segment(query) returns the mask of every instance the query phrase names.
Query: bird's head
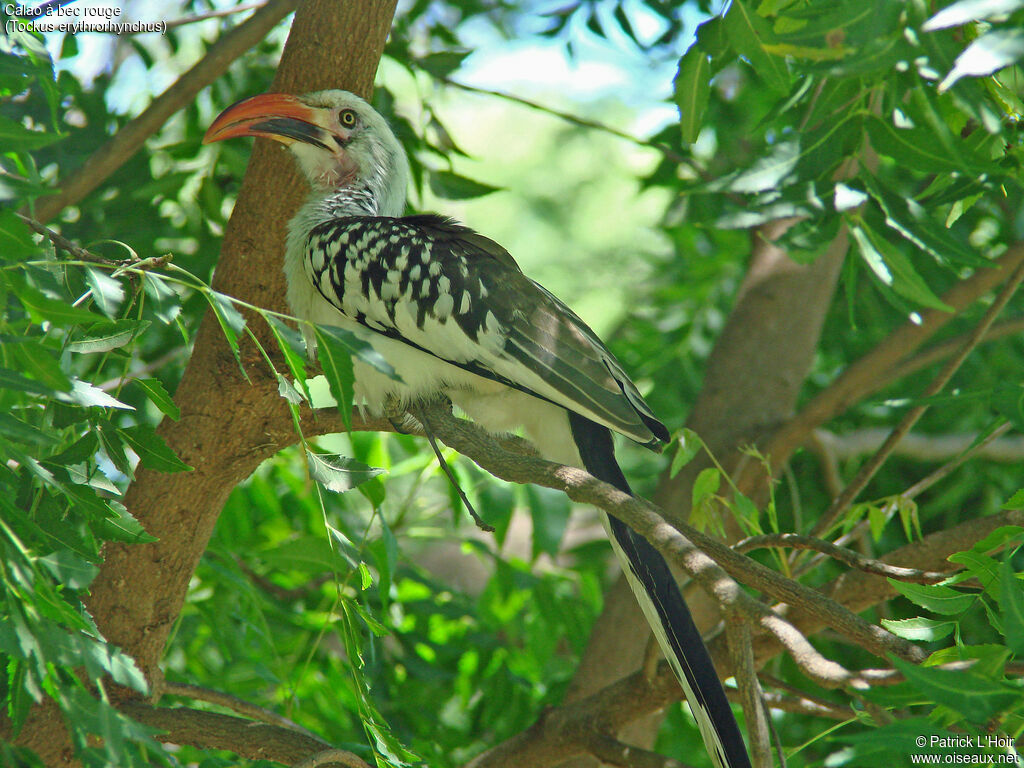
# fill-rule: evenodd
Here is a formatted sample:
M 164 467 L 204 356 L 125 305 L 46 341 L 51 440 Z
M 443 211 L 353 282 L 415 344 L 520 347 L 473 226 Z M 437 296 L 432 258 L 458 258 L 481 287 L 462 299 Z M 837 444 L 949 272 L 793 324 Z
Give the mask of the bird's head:
M 381 215 L 402 215 L 409 172 L 405 152 L 383 117 L 360 97 L 346 91 L 326 90 L 299 96 L 280 94 L 262 94 L 236 103 L 222 112 L 211 125 L 204 136 L 203 144 L 240 136 L 262 136 L 281 142 L 291 150 L 314 190 L 323 194 L 347 187 L 364 186 L 374 195 Z

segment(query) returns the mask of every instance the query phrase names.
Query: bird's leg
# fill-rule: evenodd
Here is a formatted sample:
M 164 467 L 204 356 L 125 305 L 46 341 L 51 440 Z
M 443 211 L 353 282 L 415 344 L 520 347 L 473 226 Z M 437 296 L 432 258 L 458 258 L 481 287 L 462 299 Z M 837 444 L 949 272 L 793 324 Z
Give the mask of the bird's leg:
M 416 417 L 423 427 L 424 433 L 439 462 L 440 466 L 450 482 L 455 489 L 468 512 L 475 523 L 480 529 L 486 532 L 494 532 L 495 528 L 482 520 L 458 482 L 439 449 L 425 413 L 425 408 L 417 407 L 414 412 Z
M 388 394 L 385 398 L 383 414 L 391 424 L 397 433 L 405 435 L 410 434 L 410 430 L 406 427 L 407 413 L 400 400 L 392 394 Z

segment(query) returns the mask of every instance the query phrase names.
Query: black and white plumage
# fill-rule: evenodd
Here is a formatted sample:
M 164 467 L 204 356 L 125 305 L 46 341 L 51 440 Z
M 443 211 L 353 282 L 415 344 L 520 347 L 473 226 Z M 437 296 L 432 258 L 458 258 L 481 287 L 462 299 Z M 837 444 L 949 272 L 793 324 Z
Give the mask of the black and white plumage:
M 393 400 L 405 405 L 442 393 L 488 431 L 505 432 L 522 427 L 546 459 L 580 467 L 629 494 L 631 489 L 616 462 L 610 429 L 658 451 L 670 437 L 622 368 L 589 327 L 563 303 L 523 274 L 505 248 L 472 230 L 437 215 L 403 216 L 409 162 L 384 119 L 363 100 L 344 91 L 324 91 L 301 97 L 267 94 L 240 102 L 221 114 L 207 132 L 205 142 L 246 135 L 265 136 L 289 145 L 310 182 L 313 193 L 290 223 L 284 260 L 289 302 L 296 315 L 312 322 L 346 328 L 366 339 L 394 367 L 400 381 L 355 360 L 356 400 L 378 413 Z M 746 768 L 749 762 L 741 736 L 710 659 L 664 559 L 647 541 L 615 518 L 605 520 L 612 544 L 655 636 L 682 685 L 710 755 L 718 768 Z

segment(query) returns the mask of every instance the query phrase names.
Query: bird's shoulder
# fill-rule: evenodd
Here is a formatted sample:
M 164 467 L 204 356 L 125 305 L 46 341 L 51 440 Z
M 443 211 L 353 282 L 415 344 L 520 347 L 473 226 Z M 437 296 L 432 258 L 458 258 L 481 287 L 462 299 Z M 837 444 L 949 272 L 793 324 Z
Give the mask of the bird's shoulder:
M 495 266 L 521 274 L 521 270 L 511 254 L 501 245 L 450 217 L 429 213 L 396 217 L 374 216 L 342 216 L 333 218 L 313 228 L 310 234 L 313 240 L 336 237 L 343 232 L 347 235 L 346 239 L 352 242 L 352 236 L 358 234 L 379 238 L 381 245 L 402 247 L 408 244 L 421 247 L 429 245 L 432 251 L 471 261 L 490 262 Z

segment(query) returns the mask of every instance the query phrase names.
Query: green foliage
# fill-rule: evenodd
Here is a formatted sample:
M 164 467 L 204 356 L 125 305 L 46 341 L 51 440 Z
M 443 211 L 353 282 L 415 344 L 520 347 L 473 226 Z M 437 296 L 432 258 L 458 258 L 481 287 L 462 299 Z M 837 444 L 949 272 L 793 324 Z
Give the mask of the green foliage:
M 671 427 L 682 425 L 750 252 L 750 230 L 785 217 L 797 220 L 777 241 L 796 261 L 811 262 L 842 232 L 851 243 L 838 302 L 831 308 L 805 395 L 813 396 L 899 324 L 931 310 L 948 313 L 945 290 L 1021 241 L 1022 4 L 1016 0 L 733 0 L 720 16 L 713 4 L 574 0 L 542 14 L 514 3 L 424 2 L 404 4 L 387 47 L 389 72 L 374 98 L 410 152 L 416 191 L 455 201 L 499 200 L 508 188 L 562 182 L 487 183 L 462 170 L 467 155 L 433 98 L 412 102 L 436 83 L 457 80 L 481 24 L 499 36 L 554 40 L 572 49 L 591 37 L 673 68 L 672 98 L 680 117 L 649 140 L 655 161 L 640 183 L 669 202 L 659 228 L 661 251 L 644 255 L 650 279 L 615 278 L 631 314 L 611 345 Z M 253 375 L 239 345 L 255 342 L 254 326 L 269 328 L 274 348 L 257 348 L 294 414 L 311 402 L 351 415 L 353 359 L 393 374 L 364 342 L 340 329 L 297 327 L 290 318 L 214 292 L 207 284 L 248 153 L 244 146 L 200 147 L 200 137 L 219 107 L 269 87 L 284 34 L 275 32 L 174 118 L 96 192 L 52 224 L 98 258 L 59 251 L 16 216 L 78 168 L 152 96 L 127 74 L 133 66 L 154 81 L 190 65 L 228 20 L 211 20 L 161 37 L 118 40 L 125 64 L 86 81 L 66 60 L 77 52 L 72 35 L 53 58 L 37 36 L 20 32 L 0 42 L 0 659 L 0 694 L 15 734 L 34 704 L 50 697 L 65 716 L 81 759 L 89 765 L 227 764 L 217 753 L 184 746 L 172 755 L 111 704 L 110 681 L 143 694 L 147 686 L 132 660 L 102 637 L 86 606 L 105 542 L 152 542 L 122 499 L 139 465 L 156 472 L 193 471 L 154 431 L 161 419 L 181 416 L 172 398 L 200 318 L 209 306 L 244 376 Z M 275 457 L 233 491 L 194 579 L 165 658 L 167 678 L 224 690 L 286 715 L 304 727 L 381 765 L 458 765 L 529 726 L 545 707 L 560 704 L 601 606 L 608 547 L 570 536 L 572 508 L 561 494 L 503 485 L 447 454 L 462 485 L 497 534 L 478 536 L 420 440 L 354 433 L 308 442 Z M 856 710 L 841 726 L 809 715 L 781 714 L 774 720 L 793 765 L 907 763 L 919 736 L 1021 731 L 1021 690 L 1006 666 L 1024 651 L 1019 529 L 1009 527 L 951 558 L 961 573 L 937 586 L 896 582 L 882 625 L 930 650 L 926 666 L 894 663 L 906 678 L 899 685 L 829 695 Z M 839 535 L 864 530 L 878 553 L 971 518 L 1024 505 L 1017 467 L 977 462 L 958 469 L 916 502 L 902 494 L 924 471 L 917 460 L 896 458 L 837 527 Z M 1022 425 L 1024 343 L 1017 332 L 978 348 L 918 426 L 922 433 L 988 433 L 1006 420 Z M 833 495 L 820 464 L 810 453 L 798 455 L 763 509 L 737 491 L 721 466 L 701 471 L 690 496 L 698 521 L 712 526 L 727 503 L 749 533 L 809 530 Z M 904 379 L 829 424 L 839 432 L 892 426 L 920 394 L 916 381 Z M 684 710 L 671 711 L 658 748 L 700 766 L 703 750 Z M 572 194 L 542 194 L 528 202 L 564 246 Z M 806 572 L 775 549 L 764 561 L 820 586 L 842 571 L 830 562 Z M 626 450 L 627 473 L 649 490 L 664 465 Z M 880 663 L 825 637 L 816 647 L 853 670 Z M 680 473 L 704 448 L 698 435 L 683 429 L 669 472 Z M 790 686 L 811 688 L 790 660 L 779 657 L 767 670 Z M 969 332 L 981 309 L 951 317 L 945 340 Z M 592 137 L 576 128 L 552 140 L 552 151 Z M 609 254 L 596 252 L 572 277 L 604 268 Z M 705 13 L 693 44 L 681 57 L 695 12 Z M 0 764 L 31 759 L 0 743 Z M 854 457 L 835 468 L 846 479 L 858 468 Z M 316 340 L 316 364 L 308 360 L 303 338 Z M 520 222 L 468 222 L 483 229 Z

